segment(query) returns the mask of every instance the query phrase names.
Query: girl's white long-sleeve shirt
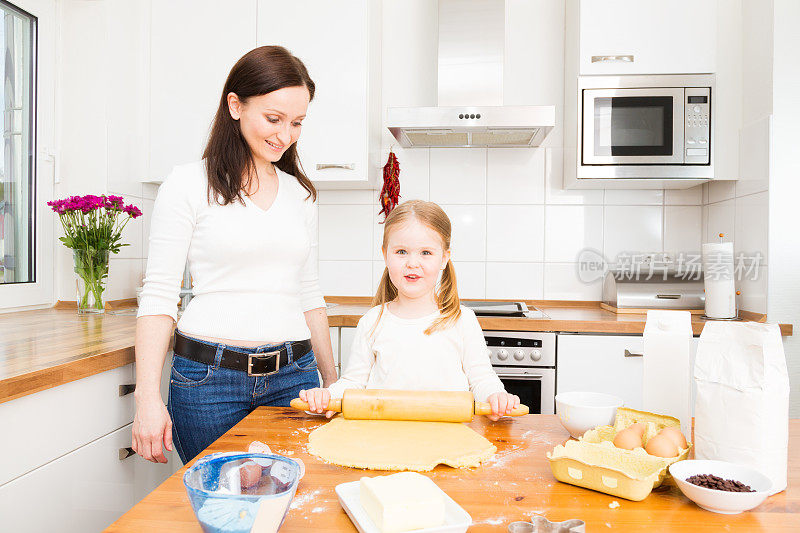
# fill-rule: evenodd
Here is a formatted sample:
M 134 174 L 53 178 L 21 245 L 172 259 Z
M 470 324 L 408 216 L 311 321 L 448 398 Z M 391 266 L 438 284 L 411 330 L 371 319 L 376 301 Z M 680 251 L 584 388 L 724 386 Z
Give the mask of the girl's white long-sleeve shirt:
M 504 387 L 491 365 L 489 353 L 480 325 L 473 311 L 462 306 L 461 315 L 453 326 L 427 335 L 423 332 L 439 316 L 438 312 L 421 318 L 405 319 L 395 316 L 385 307 L 378 326 L 372 331 L 380 311 L 380 305 L 371 309 L 359 320 L 352 348 L 341 378 L 329 387 L 332 398 L 340 398 L 347 388 L 453 391 L 471 391 L 476 401 L 485 401 L 490 394 L 504 391 Z
M 325 306 L 318 279 L 317 226 L 317 207 L 296 178 L 276 168 L 279 181 L 274 203 L 265 211 L 246 197 L 244 205 L 237 201 L 224 206 L 208 201 L 205 163 L 201 161 L 176 167 L 159 188 L 152 214 L 146 274 L 137 316 L 164 314 L 176 319 L 180 288 L 187 257 L 193 284 L 193 297 L 176 326 L 183 333 L 237 340 L 276 342 L 309 339 L 310 333 L 303 312 Z

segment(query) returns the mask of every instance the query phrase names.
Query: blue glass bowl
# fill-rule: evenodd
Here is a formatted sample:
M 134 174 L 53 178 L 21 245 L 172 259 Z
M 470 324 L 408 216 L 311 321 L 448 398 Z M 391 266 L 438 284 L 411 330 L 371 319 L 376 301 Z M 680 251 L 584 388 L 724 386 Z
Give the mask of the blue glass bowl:
M 185 473 L 183 479 L 195 515 L 206 533 L 249 533 L 257 522 L 258 531 L 277 531 L 284 519 L 295 493 L 301 474 L 300 466 L 293 460 L 275 454 L 243 453 L 215 453 L 200 458 Z

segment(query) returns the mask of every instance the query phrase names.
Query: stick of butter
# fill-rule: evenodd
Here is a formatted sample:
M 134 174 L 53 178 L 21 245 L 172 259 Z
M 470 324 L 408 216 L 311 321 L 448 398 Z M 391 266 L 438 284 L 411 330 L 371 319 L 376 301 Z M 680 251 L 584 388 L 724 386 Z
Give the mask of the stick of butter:
M 360 502 L 369 516 L 382 533 L 394 533 L 443 525 L 445 519 L 444 502 L 441 491 L 432 480 L 416 472 L 401 472 L 395 474 L 371 478 L 363 477 L 360 481 Z

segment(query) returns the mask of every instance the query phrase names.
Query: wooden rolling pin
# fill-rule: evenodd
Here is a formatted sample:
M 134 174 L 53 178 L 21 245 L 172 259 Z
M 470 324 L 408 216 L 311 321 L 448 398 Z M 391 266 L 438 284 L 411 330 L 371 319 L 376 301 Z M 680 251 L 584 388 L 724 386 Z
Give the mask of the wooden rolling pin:
M 427 421 L 462 422 L 470 421 L 474 415 L 492 415 L 490 403 L 474 401 L 472 393 L 455 391 L 423 391 L 346 389 L 342 399 L 331 399 L 326 410 L 343 413 L 344 418 L 352 419 L 408 420 Z M 292 407 L 299 410 L 309 410 L 309 404 L 297 398 L 289 402 Z M 529 407 L 520 405 L 512 411 L 511 416 L 521 416 L 529 413 Z

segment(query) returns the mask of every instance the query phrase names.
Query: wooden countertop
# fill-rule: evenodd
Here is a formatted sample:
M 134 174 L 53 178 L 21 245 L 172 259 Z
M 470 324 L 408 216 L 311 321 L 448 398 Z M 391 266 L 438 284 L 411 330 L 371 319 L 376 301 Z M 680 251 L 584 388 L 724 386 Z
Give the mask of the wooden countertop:
M 134 344 L 136 320 L 134 315 L 118 315 L 112 314 L 79 316 L 75 309 L 47 309 L 0 314 L 0 403 L 70 382 L 134 362 Z
M 535 307 L 543 311 L 550 318 L 536 319 L 522 318 L 480 317 L 479 322 L 484 329 L 522 331 L 546 331 L 619 334 L 643 334 L 647 314 L 619 314 L 602 309 L 597 301 L 573 301 L 523 300 L 529 307 Z M 333 296 L 325 298 L 330 306 L 327 310 L 330 326 L 355 327 L 363 314 L 371 307 L 369 297 L 341 297 Z M 692 327 L 694 335 L 699 335 L 707 321 L 696 315 L 692 315 Z M 766 322 L 766 315 L 744 311 L 740 311 L 740 315 L 747 320 Z M 782 336 L 792 336 L 792 324 L 780 324 Z
M 55 308 L 0 314 L 0 403 L 73 381 L 134 362 L 135 311 L 120 309 L 107 311 L 104 315 L 78 315 L 74 308 Z M 551 318 L 547 319 L 508 318 L 479 318 L 482 328 L 497 330 L 575 332 L 584 333 L 643 334 L 646 315 L 630 314 L 617 314 L 601 309 L 598 302 L 545 301 L 529 300 L 527 304 L 541 309 Z M 359 319 L 370 306 L 368 297 L 334 297 L 325 298 L 333 306 L 328 309 L 329 322 L 332 327 L 355 327 Z M 693 316 L 692 323 L 694 334 L 699 335 L 705 322 Z M 752 320 L 764 322 L 766 316 L 742 311 L 742 315 Z M 782 335 L 792 335 L 792 325 L 781 324 Z
M 642 502 L 635 502 L 561 483 L 553 477 L 545 453 L 569 437 L 554 415 L 529 415 L 492 423 L 483 417 L 476 417 L 469 425 L 496 445 L 499 451 L 484 465 L 474 469 L 455 469 L 441 465 L 427 474 L 474 519 L 470 531 L 504 531 L 510 522 L 529 519 L 533 513 L 558 521 L 575 518 L 586 521 L 586 531 L 699 531 L 789 531 L 800 522 L 800 455 L 796 451 L 800 438 L 800 420 L 790 420 L 789 469 L 788 490 L 768 498 L 759 508 L 737 515 L 723 515 L 702 510 L 682 495 L 670 478 Z M 387 473 L 340 467 L 324 463 L 307 453 L 308 433 L 325 422 L 320 419 L 287 408 L 259 407 L 200 454 L 228 451 L 244 451 L 254 439 L 269 444 L 274 452 L 302 459 L 307 469 L 281 531 L 356 531 L 338 502 L 333 488 L 338 484 Z M 185 466 L 177 472 L 109 527 L 108 532 L 123 533 L 150 530 L 177 532 L 200 532 L 201 528 L 192 511 L 182 481 Z M 609 507 L 615 501 L 619 506 Z

